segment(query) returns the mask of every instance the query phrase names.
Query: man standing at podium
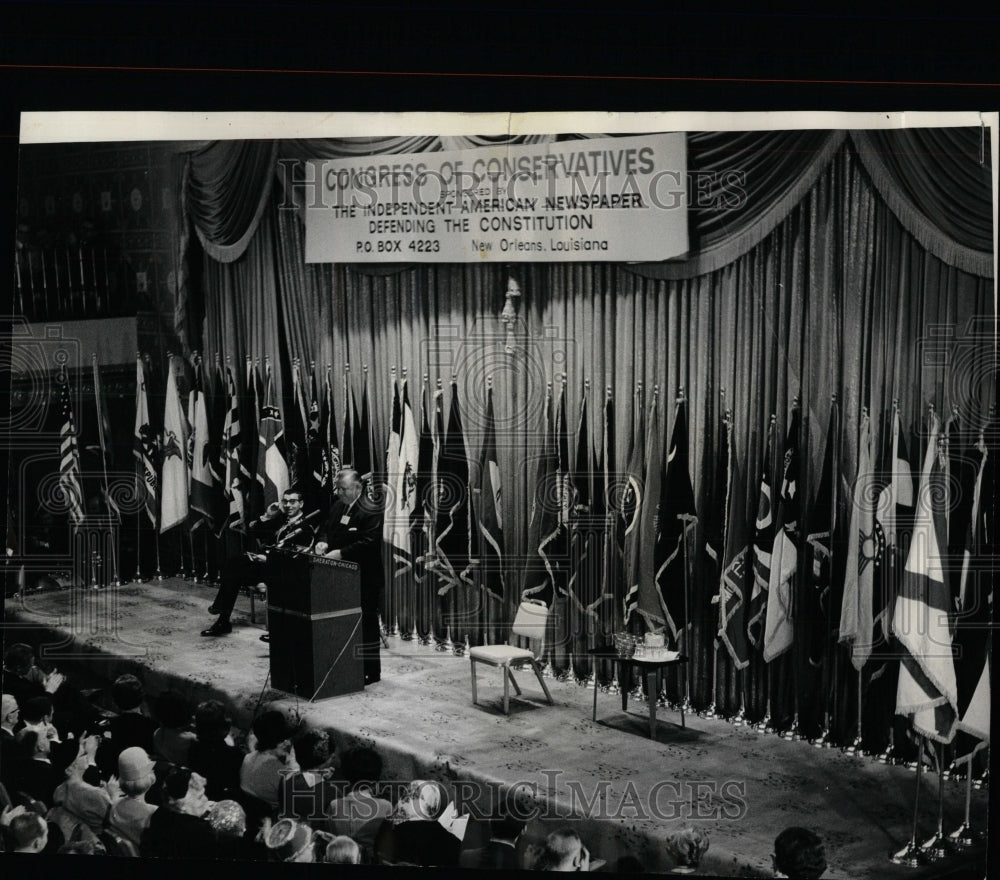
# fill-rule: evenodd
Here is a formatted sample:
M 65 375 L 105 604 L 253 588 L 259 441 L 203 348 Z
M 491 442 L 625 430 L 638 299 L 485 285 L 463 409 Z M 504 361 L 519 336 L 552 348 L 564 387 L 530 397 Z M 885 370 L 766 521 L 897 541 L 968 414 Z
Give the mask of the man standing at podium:
M 293 487 L 284 492 L 280 503 L 272 502 L 260 519 L 250 522 L 247 535 L 257 540 L 261 550 L 273 547 L 308 550 L 313 546 L 314 528 L 309 522 L 315 514 L 303 515 L 303 494 Z M 241 587 L 256 584 L 267 576 L 266 552 L 247 552 L 226 560 L 221 576 L 221 586 L 209 611 L 220 615 L 214 624 L 201 632 L 201 636 L 217 636 L 232 632 L 230 617 Z M 269 641 L 268 634 L 263 634 L 260 640 Z
M 334 487 L 335 497 L 325 529 L 320 530 L 314 551 L 334 559 L 358 563 L 360 570 L 362 619 L 362 650 L 366 685 L 380 680 L 380 636 L 378 615 L 384 588 L 382 544 L 383 515 L 380 507 L 364 494 L 362 482 L 357 470 L 345 469 L 338 474 Z

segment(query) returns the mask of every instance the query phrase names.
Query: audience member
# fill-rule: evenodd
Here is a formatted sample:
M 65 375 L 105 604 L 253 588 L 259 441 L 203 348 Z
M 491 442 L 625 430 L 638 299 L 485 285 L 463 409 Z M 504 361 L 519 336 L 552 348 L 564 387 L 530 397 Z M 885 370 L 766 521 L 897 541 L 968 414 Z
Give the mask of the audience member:
M 547 871 L 590 871 L 590 857 L 577 832 L 569 827 L 550 833 L 545 842 L 536 852 L 531 866 L 534 870 Z
M 247 818 L 244 808 L 237 802 L 230 799 L 224 799 L 213 804 L 206 817 L 208 823 L 216 834 L 218 858 L 241 860 L 264 860 L 267 856 L 267 848 L 260 842 L 247 838 Z
M 16 643 L 5 652 L 3 662 L 3 692 L 13 695 L 20 707 L 31 697 L 54 693 L 65 680 L 64 676 L 56 671 L 46 674 L 35 665 L 34 649 L 23 643 Z
M 194 732 L 190 730 L 192 711 L 190 703 L 186 697 L 177 690 L 170 689 L 160 694 L 154 701 L 152 708 L 154 718 L 159 725 L 153 733 L 153 753 L 169 763 L 179 766 L 187 766 L 190 746 L 196 739 Z
M 461 867 L 484 869 L 517 869 L 521 867 L 516 850 L 517 842 L 525 827 L 524 822 L 506 815 L 501 815 L 489 821 L 490 837 L 485 846 L 462 851 L 459 863 Z
M 179 855 L 192 858 L 213 858 L 216 854 L 216 834 L 204 817 L 211 807 L 204 793 L 204 779 L 186 768 L 175 767 L 166 776 L 163 788 L 163 802 L 150 818 L 149 823 L 140 840 L 140 855 L 144 857 L 175 857 Z
M 292 742 L 292 749 L 300 771 L 286 774 L 282 781 L 279 796 L 279 815 L 283 818 L 295 818 L 317 827 L 326 822 L 326 808 L 338 795 L 332 776 L 331 763 L 334 757 L 331 753 L 329 735 L 325 730 L 309 729 L 296 734 Z
M 67 767 L 66 778 L 55 790 L 53 797 L 53 806 L 47 815 L 47 820 L 58 825 L 67 841 L 95 841 L 107 822 L 113 804 L 120 796 L 117 780 L 106 785 L 101 783 L 92 784 L 85 779 L 85 772 L 89 764 L 90 757 L 83 753 Z
M 5 810 L 0 822 L 6 829 L 11 852 L 16 853 L 38 854 L 44 851 L 49 840 L 49 829 L 44 819 L 34 811 L 28 810 L 23 807 L 16 807 Z
M 143 833 L 148 826 L 152 815 L 157 811 L 158 807 L 145 801 L 145 796 L 156 780 L 154 769 L 155 765 L 142 747 L 134 746 L 122 751 L 118 759 L 118 785 L 123 796 L 113 804 L 109 816 L 109 827 L 122 837 L 138 847 Z
M 2 697 L 2 706 L 0 706 L 0 785 L 10 786 L 12 779 L 12 768 L 18 756 L 19 752 L 15 739 L 15 729 L 18 724 L 20 712 L 16 699 L 10 694 L 4 693 Z
M 268 821 L 262 830 L 262 838 L 267 849 L 271 860 L 283 862 L 313 862 L 315 858 L 313 831 L 308 825 L 289 818 L 284 818 L 271 825 Z
M 692 873 L 697 869 L 704 854 L 709 848 L 709 838 L 707 833 L 689 826 L 679 829 L 668 836 L 665 847 L 675 863 L 671 873 Z
M 206 792 L 210 800 L 216 801 L 238 796 L 240 781 L 240 772 L 245 754 L 229 741 L 232 724 L 231 718 L 221 702 L 209 699 L 199 704 L 194 715 L 196 740 L 189 745 L 188 766 L 206 779 Z
M 98 765 L 105 778 L 115 773 L 119 756 L 123 750 L 133 747 L 140 747 L 148 754 L 154 751 L 153 736 L 158 724 L 144 712 L 145 696 L 143 686 L 135 675 L 125 674 L 118 677 L 112 685 L 111 694 L 114 707 L 118 714 L 109 721 L 110 738 L 103 741 L 98 753 Z
M 328 864 L 345 864 L 356 865 L 361 863 L 361 850 L 357 843 L 348 836 L 338 835 L 329 842 L 326 848 L 323 861 Z
M 628 854 L 618 859 L 612 873 L 617 874 L 622 874 L 645 873 L 645 868 L 641 861 L 633 855 Z
M 340 772 L 346 783 L 347 791 L 343 796 L 332 801 L 327 808 L 328 828 L 334 835 L 349 836 L 358 844 L 364 854 L 370 856 L 374 845 L 374 841 L 383 821 L 393 813 L 393 806 L 388 800 L 376 796 L 376 787 L 381 778 L 382 770 L 382 759 L 375 750 L 365 747 L 356 747 L 345 752 L 341 759 Z
M 266 710 L 253 722 L 252 731 L 256 741 L 254 750 L 244 757 L 240 773 L 240 788 L 245 792 L 274 808 L 278 807 L 282 776 L 286 772 L 299 770 L 291 748 L 292 728 L 284 714 L 278 710 Z
M 375 839 L 374 850 L 376 862 L 380 864 L 402 864 L 447 867 L 458 866 L 461 841 L 442 826 L 437 820 L 444 814 L 449 802 L 447 790 L 441 783 L 416 779 L 411 783 L 400 799 L 391 817 L 382 822 Z
M 827 867 L 824 849 L 821 839 L 812 831 L 802 827 L 792 826 L 783 830 L 775 839 L 772 863 L 776 873 L 791 880 L 814 880 L 821 877 Z
M 17 748 L 20 753 L 15 767 L 12 771 L 14 790 L 25 794 L 47 805 L 52 805 L 54 791 L 63 779 L 63 771 L 53 765 L 50 754 L 51 748 L 49 737 L 33 728 L 23 728 L 16 737 Z

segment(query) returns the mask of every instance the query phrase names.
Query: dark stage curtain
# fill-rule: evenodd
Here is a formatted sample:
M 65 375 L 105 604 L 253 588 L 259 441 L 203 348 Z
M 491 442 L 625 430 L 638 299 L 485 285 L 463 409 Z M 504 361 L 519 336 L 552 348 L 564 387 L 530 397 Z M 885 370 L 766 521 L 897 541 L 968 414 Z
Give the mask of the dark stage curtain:
M 204 278 L 207 360 L 217 351 L 241 364 L 245 354 L 331 365 L 339 386 L 350 362 L 350 384 L 360 396 L 366 365 L 376 441 L 375 468 L 383 469 L 391 401 L 391 368 L 407 372 L 416 421 L 424 375 L 432 391 L 441 381 L 446 418 L 452 377 L 456 375 L 469 459 L 478 460 L 483 435 L 487 377 L 493 377 L 506 545 L 504 600 L 498 601 L 473 588 L 419 617 L 418 628 L 441 625 L 445 612 L 468 621 L 451 638 L 474 642 L 502 638 L 519 596 L 527 547 L 527 523 L 549 382 L 557 398 L 565 372 L 571 456 L 575 445 L 582 393 L 588 379 L 591 444 L 601 452 L 604 387 L 610 385 L 616 409 L 615 471 L 626 469 L 639 382 L 647 407 L 658 385 L 660 438 L 671 436 L 676 392 L 683 386 L 690 424 L 691 476 L 700 515 L 693 583 L 693 702 L 700 707 L 711 701 L 716 584 L 709 579 L 702 552 L 705 511 L 723 502 L 721 487 L 711 485 L 722 387 L 734 416 L 734 447 L 745 481 L 748 521 L 753 522 L 769 419 L 776 416 L 776 468 L 794 397 L 802 404 L 800 497 L 804 500 L 801 535 L 809 534 L 810 503 L 819 477 L 833 392 L 841 406 L 838 530 L 846 531 L 862 407 L 870 408 L 876 450 L 879 414 L 897 398 L 907 430 L 918 430 L 932 402 L 940 413 L 957 408 L 971 423 L 981 420 L 993 399 L 992 346 L 993 294 L 989 272 L 964 269 L 960 249 L 932 249 L 924 239 L 929 234 L 975 251 L 982 224 L 936 226 L 921 211 L 931 210 L 933 190 L 920 196 L 921 234 L 896 211 L 869 169 L 870 157 L 841 135 L 817 132 L 736 136 L 692 135 L 691 164 L 721 168 L 771 157 L 785 169 L 762 179 L 748 174 L 755 196 L 745 216 L 692 212 L 701 252 L 676 265 L 567 264 L 382 266 L 306 265 L 299 211 L 279 209 L 280 192 L 273 192 L 242 258 L 224 265 L 207 256 Z M 751 718 L 764 714 L 770 677 L 771 717 L 784 722 L 810 702 L 819 685 L 806 660 L 810 626 L 800 620 L 794 649 L 767 667 L 755 658 L 747 678 L 746 709 Z M 724 650 L 719 652 L 715 700 L 726 713 L 740 708 L 740 683 Z M 500 320 L 508 274 L 519 276 L 523 293 L 511 354 Z M 407 630 L 412 607 L 399 588 L 389 590 L 385 612 Z M 840 732 L 851 723 L 850 679 L 840 657 Z M 798 607 L 805 608 L 811 562 L 804 551 L 799 559 Z M 606 629 L 616 627 L 612 602 L 601 613 Z M 558 666 L 570 663 L 566 649 L 552 658 Z M 576 653 L 586 645 L 578 639 L 567 646 Z

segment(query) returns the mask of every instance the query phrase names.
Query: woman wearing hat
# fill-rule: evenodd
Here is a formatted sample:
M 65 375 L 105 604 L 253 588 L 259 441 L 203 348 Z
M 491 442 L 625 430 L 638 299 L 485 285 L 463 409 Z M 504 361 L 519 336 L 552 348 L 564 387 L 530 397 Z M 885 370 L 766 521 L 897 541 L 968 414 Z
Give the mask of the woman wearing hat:
M 140 842 L 140 856 L 145 857 L 176 857 L 180 854 L 189 858 L 214 858 L 217 853 L 216 834 L 205 817 L 213 805 L 206 797 L 204 791 L 204 778 L 188 769 L 174 767 L 164 781 L 162 806 L 152 816 Z
M 118 785 L 124 797 L 112 805 L 108 823 L 110 828 L 134 845 L 138 847 L 142 834 L 148 826 L 152 815 L 158 808 L 144 799 L 145 794 L 155 782 L 154 763 L 142 747 L 130 747 L 122 751 L 118 759 Z

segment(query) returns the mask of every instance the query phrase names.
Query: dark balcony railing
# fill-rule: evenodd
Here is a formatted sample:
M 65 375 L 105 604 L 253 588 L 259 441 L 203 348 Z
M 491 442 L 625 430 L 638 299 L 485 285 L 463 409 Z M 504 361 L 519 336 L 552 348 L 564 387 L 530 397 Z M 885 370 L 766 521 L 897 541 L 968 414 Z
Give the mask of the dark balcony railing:
M 131 281 L 133 277 L 126 264 L 105 248 L 85 247 L 48 249 L 34 248 L 18 249 L 15 253 L 14 305 L 16 310 L 32 321 L 117 317 L 135 314 L 136 303 Z

